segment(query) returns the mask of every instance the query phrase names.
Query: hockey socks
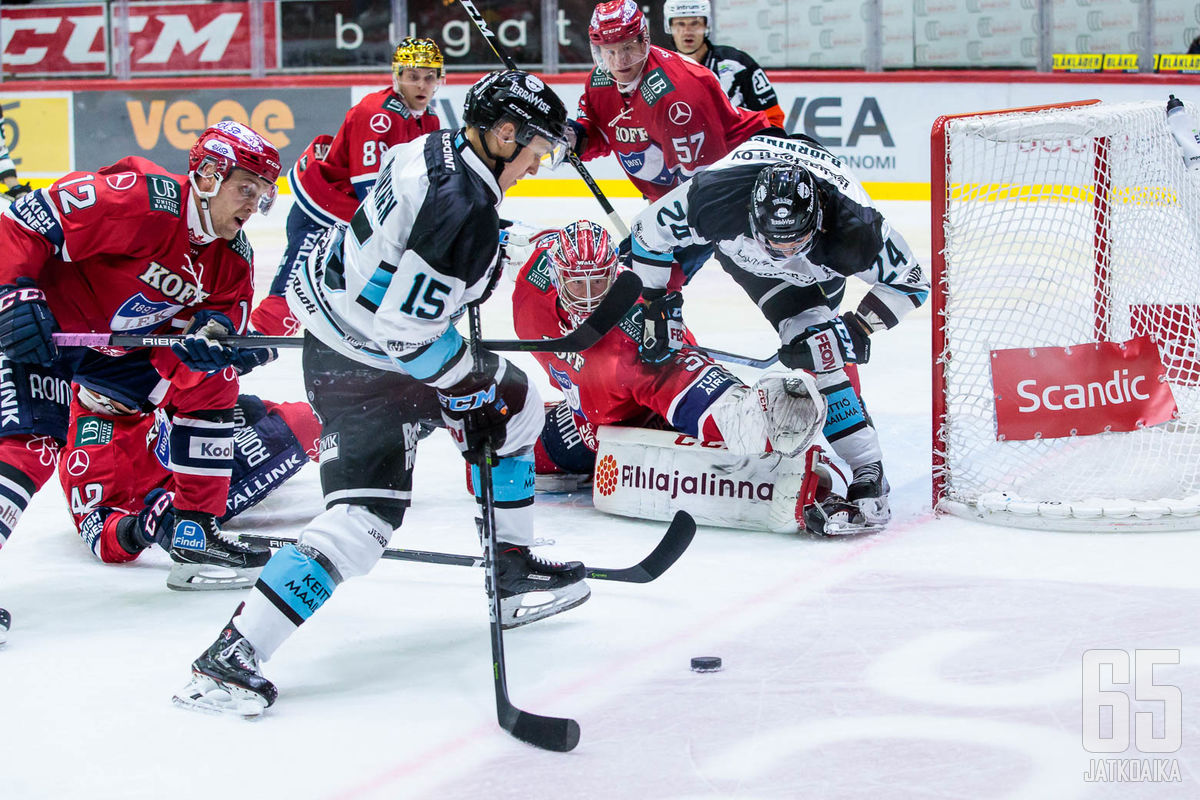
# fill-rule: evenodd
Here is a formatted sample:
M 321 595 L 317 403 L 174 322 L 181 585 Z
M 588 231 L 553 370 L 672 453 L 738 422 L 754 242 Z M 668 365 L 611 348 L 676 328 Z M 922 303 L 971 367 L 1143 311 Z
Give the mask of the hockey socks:
M 265 567 L 240 613 L 234 619 L 238 628 L 253 644 L 260 658 L 268 660 L 288 636 L 322 606 L 342 579 L 340 573 L 328 558 L 310 546 L 299 544 L 289 544 L 276 552 Z

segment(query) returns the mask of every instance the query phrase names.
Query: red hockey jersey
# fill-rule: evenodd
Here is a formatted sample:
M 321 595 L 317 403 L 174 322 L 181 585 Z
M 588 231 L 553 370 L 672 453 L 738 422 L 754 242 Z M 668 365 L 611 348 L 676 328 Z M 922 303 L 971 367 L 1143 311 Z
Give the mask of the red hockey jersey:
M 440 128 L 440 122 L 431 105 L 422 114 L 415 114 L 390 87 L 368 95 L 349 110 L 336 136 L 320 135 L 312 142 L 288 174 L 289 182 L 301 207 L 310 217 L 326 226 L 349 222 L 360 202 L 359 198 L 369 190 L 377 176 L 380 162 L 390 147 L 410 141 Z
M 129 157 L 96 172 L 71 172 L 49 187 L 23 196 L 0 220 L 0 284 L 12 284 L 19 275 L 33 277 L 44 294 L 60 328 L 65 331 L 109 331 L 123 333 L 178 332 L 199 307 L 225 313 L 241 333 L 245 331 L 253 292 L 252 251 L 243 232 L 230 242 L 220 238 L 201 246 L 189 241 L 188 212 L 192 197 L 187 177 L 171 174 L 144 158 Z M 155 350 L 155 366 L 174 382 L 197 383 L 205 376 L 185 369 L 168 349 Z
M 706 68 L 677 54 L 652 45 L 640 82 L 630 95 L 622 94 L 608 73 L 597 69 L 592 72 L 579 103 L 579 120 L 588 136 L 581 158 L 587 160 L 615 153 L 624 171 L 642 194 L 653 202 L 703 168 L 725 156 L 728 152 L 770 124 L 764 112 L 732 107 L 716 76 Z
M 534 353 L 554 385 L 560 388 L 575 416 L 576 424 L 589 448 L 596 449 L 596 426 L 609 424 L 649 427 L 668 427 L 708 441 L 722 441 L 709 409 L 726 390 L 742 382 L 709 358 L 689 349 L 679 350 L 666 364 L 648 365 L 637 356 L 643 313 L 638 305 L 596 345 L 581 353 Z M 515 332 L 524 340 L 562 336 L 567 330 L 565 312 L 560 309 L 545 253 L 554 241 L 553 234 L 538 239 L 534 251 L 519 274 L 513 294 Z M 688 332 L 687 343 L 696 343 Z

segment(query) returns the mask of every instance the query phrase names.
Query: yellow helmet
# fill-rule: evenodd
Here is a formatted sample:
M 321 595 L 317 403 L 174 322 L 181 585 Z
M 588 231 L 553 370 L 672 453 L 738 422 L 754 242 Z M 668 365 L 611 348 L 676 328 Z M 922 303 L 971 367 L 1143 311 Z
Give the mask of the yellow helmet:
M 392 70 L 394 77 L 398 80 L 401 70 L 408 68 L 424 68 L 437 70 L 439 80 L 444 76 L 444 59 L 442 53 L 437 45 L 432 39 L 407 37 L 395 49 L 392 59 Z

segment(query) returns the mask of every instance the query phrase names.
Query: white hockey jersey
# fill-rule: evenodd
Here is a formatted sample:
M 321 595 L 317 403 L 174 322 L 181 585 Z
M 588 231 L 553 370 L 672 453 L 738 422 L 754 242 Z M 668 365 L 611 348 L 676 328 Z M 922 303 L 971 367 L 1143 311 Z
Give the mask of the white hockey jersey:
M 841 302 L 847 277 L 853 275 L 873 285 L 857 310 L 876 330 L 895 326 L 901 317 L 927 300 L 929 281 L 902 235 L 878 211 L 860 183 L 835 155 L 807 137 L 782 137 L 763 134 L 751 138 L 685 184 L 679 186 L 640 213 L 632 224 L 633 267 L 647 288 L 666 288 L 673 249 L 695 244 L 713 244 L 716 258 L 751 297 L 787 342 L 807 326 L 830 318 Z M 750 226 L 750 200 L 757 176 L 764 166 L 781 162 L 796 163 L 813 173 L 822 200 L 823 222 L 809 251 L 784 260 L 774 258 L 756 241 Z
M 402 372 L 439 389 L 454 385 L 470 372 L 472 364 L 468 348 L 453 324 L 466 305 L 484 296 L 498 272 L 498 207 L 503 195 L 492 173 L 472 150 L 462 130 L 440 130 L 391 149 L 381 163 L 378 180 L 347 226 L 330 229 L 303 269 L 295 271 L 287 289 L 288 304 L 309 333 L 348 358 L 379 369 Z

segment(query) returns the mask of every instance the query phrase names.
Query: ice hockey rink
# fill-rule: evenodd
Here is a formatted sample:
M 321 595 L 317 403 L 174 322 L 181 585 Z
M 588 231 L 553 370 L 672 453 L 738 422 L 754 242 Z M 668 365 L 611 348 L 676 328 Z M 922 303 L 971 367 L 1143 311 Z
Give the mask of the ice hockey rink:
M 369 576 L 348 582 L 263 668 L 280 689 L 279 702 L 256 722 L 205 716 L 175 709 L 169 699 L 187 680 L 189 663 L 215 637 L 241 598 L 237 592 L 175 593 L 164 588 L 168 557 L 157 550 L 124 567 L 98 564 L 74 532 L 56 481 L 41 491 L 0 557 L 0 602 L 15 618 L 8 644 L 0 648 L 0 798 L 262 798 L 659 798 L 973 798 L 1200 798 L 1200 532 L 1118 534 L 1021 531 L 932 516 L 930 509 L 930 313 L 922 308 L 895 330 L 874 337 L 872 362 L 862 369 L 865 398 L 881 434 L 894 511 L 894 524 L 874 537 L 833 539 L 701 527 L 689 551 L 661 579 L 646 585 L 593 582 L 591 600 L 574 611 L 505 634 L 510 694 L 521 709 L 579 720 L 583 737 L 571 754 L 544 753 L 508 737 L 497 724 L 481 570 L 384 560 Z M 1182 692 L 1182 748 L 1172 753 L 1090 753 L 1083 747 L 1084 651 L 1179 650 L 1179 665 L 1159 664 L 1152 679 Z M 391 545 L 469 554 L 479 552 L 460 457 L 441 431 L 420 444 L 413 506 Z M 545 553 L 610 568 L 634 564 L 654 546 L 666 525 L 600 515 L 585 495 L 539 497 L 538 534 L 557 541 Z M 703 343 L 762 357 L 778 347 L 770 328 L 715 263 L 685 291 L 685 318 Z M 322 508 L 316 469 L 313 465 L 229 527 L 290 536 Z M 538 226 L 604 215 L 590 199 L 511 198 L 503 214 Z M 303 398 L 297 350 L 247 377 L 244 389 L 278 401 Z M 283 248 L 284 205 L 249 230 L 263 291 Z M 927 265 L 930 245 L 927 203 L 880 203 Z M 483 315 L 487 337 L 512 335 L 504 283 Z M 1126 780 L 1091 781 L 1094 759 L 1124 759 Z M 689 658 L 720 655 L 724 670 L 703 675 L 689 671 Z M 1162 737 L 1164 703 L 1133 701 Z M 1144 764 L 1159 781 L 1130 781 L 1130 767 Z M 550 393 L 531 356 L 515 358 Z M 641 204 L 622 200 L 618 208 L 628 220 Z

